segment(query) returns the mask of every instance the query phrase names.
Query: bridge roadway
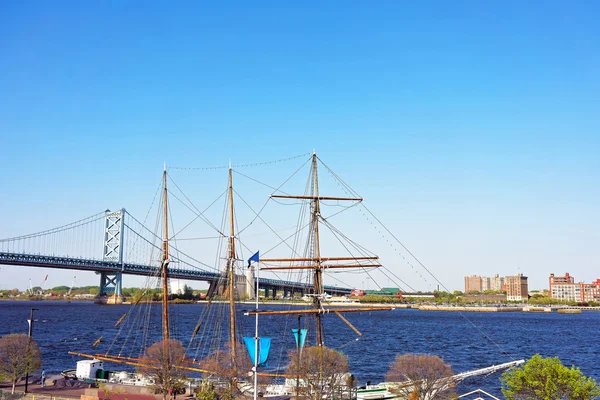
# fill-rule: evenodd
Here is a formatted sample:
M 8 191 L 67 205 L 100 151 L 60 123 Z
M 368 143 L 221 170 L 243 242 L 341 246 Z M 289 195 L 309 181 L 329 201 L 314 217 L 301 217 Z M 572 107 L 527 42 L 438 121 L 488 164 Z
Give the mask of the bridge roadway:
M 7 265 L 31 267 L 40 267 L 114 273 L 119 273 L 144 276 L 158 276 L 159 268 L 153 266 L 97 260 L 54 256 L 14 253 L 0 252 L 0 264 Z M 213 282 L 221 278 L 221 274 L 193 268 L 178 268 L 170 266 L 169 271 L 170 278 Z M 273 279 L 260 279 L 259 288 L 270 290 L 299 290 L 306 294 L 312 286 L 303 283 Z M 333 286 L 325 286 L 325 291 L 330 294 L 340 295 L 349 294 L 352 289 Z

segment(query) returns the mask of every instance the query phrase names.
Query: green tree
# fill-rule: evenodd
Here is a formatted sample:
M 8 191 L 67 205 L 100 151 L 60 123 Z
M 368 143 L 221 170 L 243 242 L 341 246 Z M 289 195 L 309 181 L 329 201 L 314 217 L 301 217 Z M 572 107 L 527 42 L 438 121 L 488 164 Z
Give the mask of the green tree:
M 9 334 L 0 338 L 0 379 L 12 382 L 12 393 L 14 393 L 16 382 L 25 374 L 36 371 L 41 367 L 42 362 L 40 349 L 37 343 L 24 334 Z
M 600 389 L 594 379 L 585 377 L 578 368 L 564 366 L 558 358 L 543 358 L 537 353 L 522 366 L 505 372 L 501 377 L 502 391 L 507 400 L 513 400 L 530 399 L 551 400 L 567 399 L 574 400 L 591 400 L 600 398 Z
M 28 294 L 33 295 L 41 294 L 43 292 L 42 287 L 39 286 L 35 286 L 34 288 L 33 286 Z
M 190 287 L 186 284 L 184 287 L 182 295 L 182 298 L 185 299 L 189 300 L 193 299 L 193 288 Z
M 70 287 L 62 285 L 60 286 L 58 286 L 51 289 L 49 290 L 53 293 L 60 294 L 64 294 L 68 292 L 70 288 Z
M 132 287 L 133 288 L 123 288 L 122 291 L 122 295 L 126 297 L 133 297 L 137 291 L 141 290 L 140 289 Z
M 216 390 L 213 384 L 207 381 L 204 381 L 199 388 L 198 388 L 195 396 L 196 400 L 218 400 L 218 395 Z

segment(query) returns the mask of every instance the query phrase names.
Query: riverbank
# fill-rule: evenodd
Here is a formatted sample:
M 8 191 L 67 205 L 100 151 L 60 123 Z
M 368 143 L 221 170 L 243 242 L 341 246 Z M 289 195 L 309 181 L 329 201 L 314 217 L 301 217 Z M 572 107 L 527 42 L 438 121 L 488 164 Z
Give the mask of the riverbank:
M 411 307 L 426 311 L 443 311 L 476 312 L 541 312 L 548 313 L 556 311 L 559 313 L 568 314 L 576 314 L 581 313 L 582 310 L 591 311 L 600 311 L 600 307 L 549 307 L 527 306 L 496 306 L 492 307 L 486 306 L 448 306 L 426 305 L 420 305 L 422 306 Z
M 503 305 L 499 306 L 477 305 L 446 305 L 426 304 L 386 303 L 361 302 L 356 300 L 343 300 L 337 301 L 324 301 L 327 306 L 336 307 L 391 307 L 397 309 L 416 309 L 424 311 L 471 312 L 497 313 L 512 312 L 548 313 L 563 310 L 600 311 L 600 307 L 569 306 L 553 305 Z M 41 302 L 92 303 L 95 299 L 86 299 L 84 298 L 68 300 L 63 298 L 52 297 L 47 299 L 34 300 L 26 298 L 0 298 L 0 301 L 15 302 Z M 311 303 L 305 301 L 291 300 L 263 300 L 259 303 L 261 308 L 272 306 L 281 306 L 308 307 Z M 187 300 L 176 299 L 168 301 L 170 305 L 208 304 L 209 300 Z M 237 303 L 253 308 L 256 303 L 252 300 L 245 300 Z M 228 301 L 222 300 L 212 300 L 212 303 L 223 303 Z M 133 302 L 125 300 L 121 305 L 131 305 Z M 160 304 L 160 301 L 151 301 L 151 303 Z M 569 315 L 569 311 L 565 312 L 561 312 Z

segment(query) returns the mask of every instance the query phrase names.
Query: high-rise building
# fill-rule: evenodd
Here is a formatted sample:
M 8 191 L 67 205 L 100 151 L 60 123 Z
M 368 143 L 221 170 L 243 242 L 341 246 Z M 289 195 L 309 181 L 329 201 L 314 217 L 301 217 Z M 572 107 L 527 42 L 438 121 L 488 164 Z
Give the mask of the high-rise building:
M 484 292 L 488 290 L 499 291 L 504 291 L 504 278 L 499 276 L 497 273 L 494 277 L 487 277 L 474 275 L 465 277 L 465 293 L 468 293 L 472 291 Z
M 474 275 L 472 276 L 466 276 L 465 279 L 465 293 L 468 293 L 474 291 L 481 292 L 482 290 L 482 278 L 479 276 Z
M 592 301 L 596 302 L 600 302 L 600 279 L 597 279 L 596 281 L 589 284 L 581 283 L 582 301 L 584 302 L 588 302 Z
M 491 277 L 483 276 L 481 278 L 481 291 L 484 292 L 487 290 L 493 290 L 497 292 L 504 290 L 504 278 L 502 278 L 497 273 L 496 276 Z
M 527 277 L 523 276 L 523 274 L 518 274 L 514 276 L 508 276 L 504 278 L 504 280 L 507 296 L 507 300 L 512 301 L 520 301 L 528 299 L 528 284 Z
M 486 290 L 490 290 L 490 279 L 492 278 L 482 276 L 481 279 L 481 292 L 485 292 Z
M 555 276 L 554 274 L 550 274 L 549 281 L 549 292 L 551 297 L 556 299 L 569 301 L 586 302 L 593 301 L 600 302 L 600 279 L 598 279 L 594 282 L 590 283 L 578 282 L 580 283 L 575 283 L 574 277 L 566 273 L 565 276 Z
M 554 273 L 551 273 L 549 279 L 550 286 L 551 288 L 553 284 L 573 284 L 574 282 L 574 277 L 572 276 L 567 272 L 564 276 L 555 276 Z
M 498 291 L 502 291 L 504 287 L 504 278 L 499 276 L 499 274 L 497 274 L 493 277 L 489 278 L 489 290 Z

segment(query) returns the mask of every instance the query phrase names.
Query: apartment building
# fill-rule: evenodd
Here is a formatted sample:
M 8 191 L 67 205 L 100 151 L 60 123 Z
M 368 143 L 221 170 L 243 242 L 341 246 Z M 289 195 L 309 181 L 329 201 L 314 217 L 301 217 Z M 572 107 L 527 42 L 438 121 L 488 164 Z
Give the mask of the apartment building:
M 498 273 L 493 277 L 487 277 L 474 275 L 465 277 L 465 294 L 473 291 L 484 292 L 488 290 L 499 291 L 505 290 L 504 285 L 504 277 L 500 277 Z
M 500 291 L 504 290 L 504 278 L 499 276 L 499 274 L 497 274 L 493 277 L 481 277 L 482 279 L 482 290 L 480 291 L 484 292 L 487 290 Z
M 550 274 L 549 280 L 551 288 L 553 284 L 575 284 L 573 275 L 572 277 L 568 272 L 563 276 L 555 276 L 555 274 L 554 273 Z
M 520 301 L 528 299 L 528 284 L 527 277 L 522 274 L 518 274 L 513 276 L 508 276 L 504 278 L 504 285 L 506 292 L 507 296 L 507 300 L 512 301 Z
M 465 279 L 465 293 L 468 293 L 473 291 L 482 292 L 482 278 L 483 277 L 474 275 L 472 276 L 466 276 Z
M 589 302 L 591 301 L 600 302 L 600 278 L 591 283 L 586 283 L 582 282 L 576 283 L 574 277 L 567 273 L 563 276 L 556 276 L 552 273 L 549 278 L 549 292 L 551 297 L 556 299 L 569 301 L 584 302 Z

